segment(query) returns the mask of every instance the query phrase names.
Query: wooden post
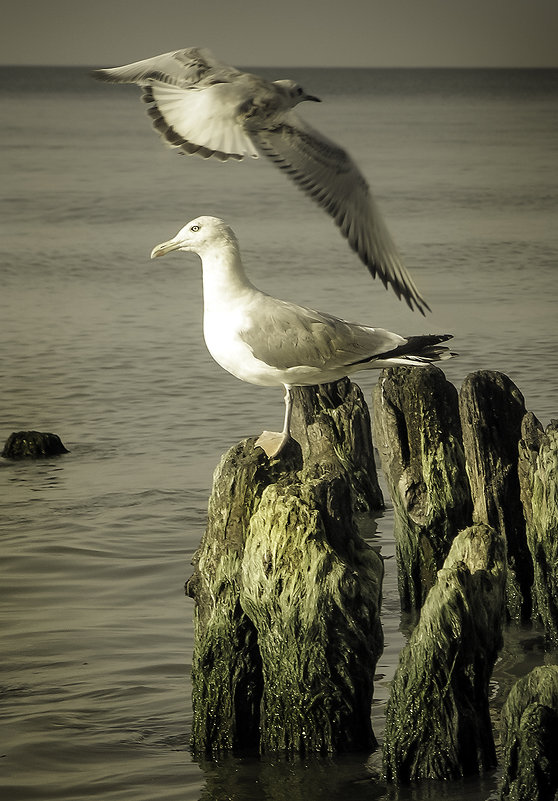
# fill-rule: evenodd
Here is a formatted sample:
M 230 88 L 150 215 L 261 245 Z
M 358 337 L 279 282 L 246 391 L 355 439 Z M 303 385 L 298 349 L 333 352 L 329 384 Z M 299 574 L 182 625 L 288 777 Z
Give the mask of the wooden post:
M 424 368 L 390 368 L 383 370 L 373 394 L 374 440 L 379 451 L 383 469 L 394 506 L 399 588 L 402 606 L 406 611 L 419 609 L 436 579 L 436 574 L 442 565 L 457 532 L 469 523 L 471 518 L 471 501 L 465 469 L 456 389 L 445 378 L 441 370 L 433 366 Z
M 387 709 L 384 748 L 384 772 L 387 780 L 398 784 L 424 779 L 449 779 L 477 773 L 496 764 L 496 758 L 488 705 L 489 680 L 502 638 L 506 561 L 505 540 L 497 533 L 485 525 L 475 525 L 458 534 L 435 584 L 429 592 L 407 646 L 401 653 L 399 666 L 393 682 Z
M 558 764 L 556 758 L 558 751 L 558 665 L 545 665 L 534 669 L 527 675 L 514 684 L 504 705 L 501 717 L 503 761 L 503 775 L 500 801 L 550 801 L 558 796 Z
M 506 601 L 509 617 L 517 622 L 529 619 L 531 610 L 531 586 L 533 578 L 533 564 L 527 544 L 524 515 L 520 497 L 518 470 L 518 446 L 521 435 L 521 423 L 526 411 L 523 396 L 513 382 L 504 374 L 492 371 L 479 371 L 466 376 L 460 391 L 459 402 L 467 469 L 473 500 L 473 521 L 493 526 L 506 537 L 508 553 L 508 573 L 506 591 Z
M 533 617 L 541 622 L 549 639 L 554 645 L 558 645 L 558 421 L 552 421 L 545 431 L 532 413 L 527 413 L 522 423 L 522 438 L 519 444 L 519 480 L 521 488 L 521 496 L 526 522 L 526 539 L 533 558 Z
M 345 475 L 351 493 L 354 513 L 367 513 L 384 508 L 384 504 L 374 462 L 370 414 L 360 388 L 345 378 L 337 382 L 323 385 L 311 391 L 302 387 L 293 387 L 293 406 L 291 429 L 294 439 L 300 444 L 305 473 L 315 477 L 326 476 L 332 473 Z
M 251 438 L 238 444 L 223 457 L 215 473 L 208 515 L 208 526 L 196 556 L 196 569 L 186 588 L 195 601 L 195 642 L 192 673 L 194 712 L 192 746 L 197 754 L 225 751 L 312 753 L 370 749 L 376 744 L 370 721 L 374 669 L 383 646 L 379 616 L 383 567 L 380 557 L 360 536 L 354 513 L 372 502 L 371 487 L 377 486 L 372 449 L 351 433 L 355 419 L 365 418 L 364 401 L 345 381 L 341 387 L 307 388 L 296 391 L 293 433 L 302 443 L 292 442 L 282 456 L 271 463 Z M 351 465 L 361 463 L 363 475 L 354 483 Z M 327 430 L 327 440 L 317 432 Z

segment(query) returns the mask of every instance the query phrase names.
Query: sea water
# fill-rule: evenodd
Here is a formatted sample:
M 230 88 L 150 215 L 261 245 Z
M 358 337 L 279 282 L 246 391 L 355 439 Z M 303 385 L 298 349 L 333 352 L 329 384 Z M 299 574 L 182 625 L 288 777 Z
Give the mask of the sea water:
M 193 603 L 182 594 L 191 559 L 203 532 L 212 472 L 224 450 L 241 439 L 281 425 L 282 391 L 244 385 L 212 363 L 202 340 L 200 264 L 197 256 L 177 254 L 152 262 L 149 251 L 199 213 L 224 217 L 237 232 L 249 277 L 265 291 L 350 319 L 408 334 L 450 331 L 459 357 L 443 367 L 456 386 L 473 370 L 488 369 L 506 372 L 524 394 L 527 407 L 546 425 L 558 409 L 558 341 L 558 72 L 539 70 L 263 70 L 267 78 L 295 77 L 325 102 L 299 108 L 305 119 L 349 150 L 369 180 L 390 229 L 432 312 L 425 320 L 370 277 L 330 220 L 266 160 L 224 164 L 179 155 L 163 147 L 146 118 L 136 87 L 98 85 L 83 69 L 3 68 L 0 88 L 2 107 L 1 277 L 0 444 L 14 431 L 30 428 L 58 433 L 71 453 L 53 460 L 14 463 L 0 459 L 1 640 L 0 693 L 0 785 L 9 801 L 102 799 L 144 801 L 251 799 L 389 799 L 389 792 L 370 781 L 367 755 L 304 761 L 226 759 L 196 763 L 189 751 Z M 382 620 L 386 644 L 376 672 L 373 726 L 380 739 L 389 687 L 405 637 L 398 602 L 395 560 L 387 558 Z M 537 629 L 510 629 L 492 681 L 494 719 L 511 683 L 537 664 L 556 661 Z M 409 791 L 407 798 L 485 799 L 495 794 L 496 774 L 481 780 Z M 377 541 L 385 557 L 394 557 L 391 506 L 386 493 L 387 511 L 378 517 Z M 378 374 L 371 371 L 355 377 L 369 399 Z

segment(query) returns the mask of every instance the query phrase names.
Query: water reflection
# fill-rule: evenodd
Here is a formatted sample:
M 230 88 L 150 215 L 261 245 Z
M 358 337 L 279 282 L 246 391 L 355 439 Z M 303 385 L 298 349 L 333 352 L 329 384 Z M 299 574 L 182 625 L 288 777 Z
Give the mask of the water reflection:
M 290 759 L 278 757 L 244 758 L 226 757 L 199 761 L 206 783 L 199 801 L 284 801 L 400 801 L 463 801 L 496 796 L 499 777 L 494 772 L 464 780 L 451 782 L 423 782 L 416 786 L 397 788 L 387 786 L 382 780 L 373 760 L 367 760 L 364 755 L 347 755 L 342 757 L 322 758 Z
M 254 801 L 288 799 L 292 801 L 310 801 L 316 799 L 363 801 L 383 797 L 385 788 L 374 779 L 366 769 L 366 757 L 361 757 L 290 759 L 278 757 L 256 758 L 241 758 L 227 757 L 214 760 L 200 760 L 199 764 L 205 774 L 206 786 L 199 801 Z

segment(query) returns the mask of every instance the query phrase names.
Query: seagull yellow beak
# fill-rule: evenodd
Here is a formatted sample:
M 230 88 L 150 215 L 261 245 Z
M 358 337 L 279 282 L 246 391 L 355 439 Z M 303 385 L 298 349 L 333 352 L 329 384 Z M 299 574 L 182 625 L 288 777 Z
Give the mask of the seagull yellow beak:
M 177 239 L 172 239 L 155 246 L 153 249 L 150 256 L 151 259 L 166 255 L 168 253 L 179 249 L 181 243 L 175 240 Z

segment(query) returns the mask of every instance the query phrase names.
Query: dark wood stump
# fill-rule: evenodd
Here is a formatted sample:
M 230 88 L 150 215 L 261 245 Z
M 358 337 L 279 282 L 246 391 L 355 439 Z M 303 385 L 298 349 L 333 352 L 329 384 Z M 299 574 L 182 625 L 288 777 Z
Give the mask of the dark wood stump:
M 502 710 L 503 778 L 501 788 L 501 801 L 555 801 L 558 795 L 558 666 L 546 665 L 534 669 L 513 686 Z
M 523 420 L 521 440 L 519 444 L 519 475 L 522 502 L 526 521 L 526 538 L 533 561 L 533 584 L 532 588 L 533 618 L 541 622 L 549 639 L 554 645 L 558 645 L 558 421 L 553 420 L 545 431 L 534 415 L 528 413 Z
M 473 521 L 492 526 L 506 537 L 508 553 L 508 573 L 506 591 L 507 610 L 511 619 L 517 622 L 529 619 L 531 611 L 531 586 L 533 578 L 533 564 L 527 543 L 524 517 L 520 496 L 518 472 L 518 448 L 525 409 L 523 396 L 513 382 L 502 373 L 491 371 L 480 371 L 467 376 L 460 391 L 459 400 L 465 455 L 473 502 Z
M 360 388 L 347 379 L 313 388 L 293 387 L 292 437 L 300 444 L 305 476 L 316 478 L 335 474 L 344 475 L 350 489 L 354 511 L 358 514 L 382 509 L 384 504 L 374 462 L 370 413 Z
M 223 457 L 215 473 L 208 514 L 208 525 L 196 557 L 196 570 L 186 589 L 195 600 L 195 641 L 192 673 L 194 714 L 192 744 L 195 754 L 235 751 L 314 753 L 369 749 L 376 744 L 370 721 L 374 668 L 384 645 L 379 618 L 383 565 L 379 555 L 361 538 L 355 517 L 376 481 L 371 442 L 367 480 L 361 438 L 348 433 L 365 414 L 356 393 L 344 382 L 342 388 L 307 388 L 297 391 L 293 434 L 303 443 L 292 442 L 278 460 L 270 462 L 252 438 L 236 445 Z M 353 482 L 351 464 L 363 464 L 361 478 Z M 327 440 L 316 432 L 327 430 Z
M 399 784 L 425 779 L 450 779 L 478 773 L 495 765 L 496 758 L 488 705 L 489 680 L 502 638 L 506 558 L 504 538 L 486 525 L 475 525 L 458 534 L 435 584 L 427 596 L 418 622 L 403 653 L 393 682 L 387 709 L 384 749 L 384 772 L 387 780 Z
M 373 395 L 374 440 L 380 454 L 383 469 L 394 506 L 399 588 L 402 608 L 407 611 L 419 609 L 436 579 L 436 574 L 442 565 L 457 532 L 471 521 L 471 501 L 465 469 L 456 388 L 445 379 L 441 370 L 433 366 L 424 368 L 390 368 L 383 370 Z

